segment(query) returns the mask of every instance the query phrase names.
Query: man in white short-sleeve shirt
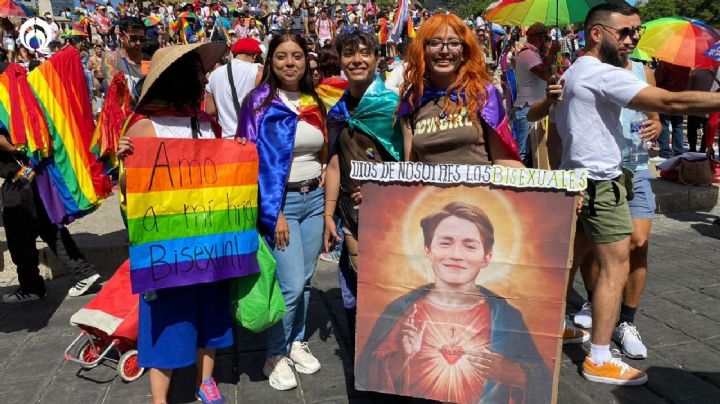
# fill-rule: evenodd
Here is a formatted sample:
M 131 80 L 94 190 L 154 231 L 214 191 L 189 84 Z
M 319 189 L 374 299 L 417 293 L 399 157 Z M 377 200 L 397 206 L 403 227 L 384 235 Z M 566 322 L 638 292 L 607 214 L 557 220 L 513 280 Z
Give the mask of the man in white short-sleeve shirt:
M 233 98 L 231 84 L 228 73 L 228 65 L 224 65 L 214 70 L 210 75 L 206 89 L 206 112 L 217 117 L 222 130 L 222 138 L 235 138 L 238 122 L 238 115 Z M 256 56 L 262 53 L 261 43 L 251 38 L 244 38 L 237 41 L 230 50 L 234 57 L 230 62 L 232 70 L 233 82 L 237 98 L 238 105 L 241 105 L 246 95 L 260 83 L 263 71 L 262 65 L 255 63 Z
M 633 230 L 621 166 L 621 152 L 623 139 L 620 112 L 623 107 L 639 111 L 651 111 L 677 115 L 720 111 L 720 94 L 694 91 L 671 92 L 648 85 L 623 68 L 641 30 L 637 22 L 638 8 L 624 4 L 602 4 L 591 8 L 585 22 L 586 53 L 560 78 L 564 85 L 563 93 L 548 91 L 547 98 L 533 104 L 527 114 L 531 121 L 546 114 L 551 104 L 555 103 L 552 116 L 557 132 L 551 124 L 548 147 L 552 157 L 557 149 L 562 149 L 560 168 L 586 168 L 589 173 L 588 187 L 584 195 L 576 236 L 574 262 L 579 266 L 591 249 L 599 265 L 599 275 L 593 295 L 592 316 L 593 328 L 590 351 L 583 364 L 582 376 L 591 381 L 620 385 L 637 385 L 647 382 L 647 374 L 624 363 L 610 353 L 610 340 L 618 317 L 623 288 L 629 272 L 630 235 Z
M 563 146 L 560 169 L 587 168 L 589 178 L 595 180 L 609 180 L 617 178 L 622 174 L 621 165 L 622 159 L 621 152 L 624 141 L 620 112 L 641 90 L 649 85 L 645 82 L 640 80 L 630 71 L 601 62 L 598 58 L 591 56 L 582 56 L 562 75 L 565 85 L 564 94 L 565 102 L 558 104 L 554 110 L 556 126 Z

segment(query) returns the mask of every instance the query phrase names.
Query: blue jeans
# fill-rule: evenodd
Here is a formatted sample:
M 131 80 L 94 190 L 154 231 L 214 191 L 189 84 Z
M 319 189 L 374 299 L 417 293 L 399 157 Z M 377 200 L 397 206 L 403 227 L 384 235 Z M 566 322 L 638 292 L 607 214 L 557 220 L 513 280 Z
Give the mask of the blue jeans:
M 319 188 L 305 194 L 291 191 L 286 193 L 282 210 L 289 227 L 289 242 L 284 251 L 273 249 L 272 254 L 277 261 L 276 276 L 286 304 L 286 313 L 282 321 L 269 328 L 268 335 L 268 356 L 287 355 L 291 344 L 295 341 L 302 341 L 305 336 L 305 325 L 310 297 L 310 280 L 314 273 L 318 257 L 322 247 L 322 238 L 324 226 L 324 188 Z
M 662 114 L 660 115 L 663 128 L 660 137 L 657 139 L 660 147 L 660 151 L 659 155 L 666 158 L 675 155 L 683 154 L 683 141 L 684 137 L 683 132 L 683 116 L 673 116 Z M 672 125 L 672 150 L 670 147 L 670 133 L 669 126 Z
M 531 155 L 529 135 L 531 124 L 527 119 L 527 113 L 529 109 L 528 105 L 521 108 L 515 108 L 513 114 L 514 118 L 513 125 L 513 137 L 517 145 L 519 153 L 523 163 L 529 167 L 528 161 L 531 161 Z
M 86 81 L 86 85 L 88 90 L 88 94 L 92 105 L 92 101 L 94 98 L 93 90 L 94 88 L 94 80 L 93 75 L 91 71 L 87 69 L 84 69 L 84 74 Z

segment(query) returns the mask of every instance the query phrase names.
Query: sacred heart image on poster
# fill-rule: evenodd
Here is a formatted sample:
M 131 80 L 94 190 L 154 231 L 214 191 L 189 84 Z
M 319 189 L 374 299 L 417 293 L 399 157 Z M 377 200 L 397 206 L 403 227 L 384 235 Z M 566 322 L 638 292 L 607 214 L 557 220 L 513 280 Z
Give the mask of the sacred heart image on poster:
M 565 306 L 565 295 L 575 221 L 575 194 L 559 190 L 522 189 L 485 185 L 398 183 L 370 183 L 362 185 L 363 200 L 360 208 L 358 290 L 355 372 L 357 389 L 457 403 L 549 403 L 555 401 Z

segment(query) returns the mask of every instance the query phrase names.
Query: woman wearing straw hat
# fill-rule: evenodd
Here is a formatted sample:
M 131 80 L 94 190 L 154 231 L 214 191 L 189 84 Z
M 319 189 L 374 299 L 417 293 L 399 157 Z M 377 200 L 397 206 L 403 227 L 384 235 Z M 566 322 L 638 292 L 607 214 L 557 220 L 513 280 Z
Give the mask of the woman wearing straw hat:
M 197 363 L 199 383 L 198 396 L 204 403 L 220 404 L 225 402 L 212 376 L 216 349 L 231 346 L 233 342 L 232 325 L 229 309 L 227 283 L 220 282 L 164 289 L 144 294 L 140 299 L 138 343 L 138 357 L 140 366 L 150 368 L 150 380 L 153 404 L 167 403 L 167 395 L 173 370 Z M 220 138 L 220 127 L 206 114 L 199 111 L 207 80 L 205 75 L 227 51 L 227 46 L 219 41 L 202 44 L 184 45 L 159 49 L 154 55 L 135 112 L 128 120 L 125 136 L 119 140 L 118 154 L 121 158 L 133 152 L 132 137 L 196 138 Z

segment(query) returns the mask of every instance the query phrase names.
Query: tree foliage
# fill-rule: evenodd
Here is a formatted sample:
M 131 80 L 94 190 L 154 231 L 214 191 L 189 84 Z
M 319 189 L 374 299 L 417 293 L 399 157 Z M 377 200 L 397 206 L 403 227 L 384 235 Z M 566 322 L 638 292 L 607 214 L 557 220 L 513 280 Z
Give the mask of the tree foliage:
M 452 0 L 447 2 L 447 9 L 453 13 L 463 18 L 473 15 L 480 14 L 484 14 L 485 10 L 488 5 L 495 0 Z
M 662 17 L 673 16 L 682 16 L 700 20 L 716 28 L 720 27 L 720 2 L 717 0 L 650 0 L 640 8 L 642 17 L 644 21 L 648 21 Z

